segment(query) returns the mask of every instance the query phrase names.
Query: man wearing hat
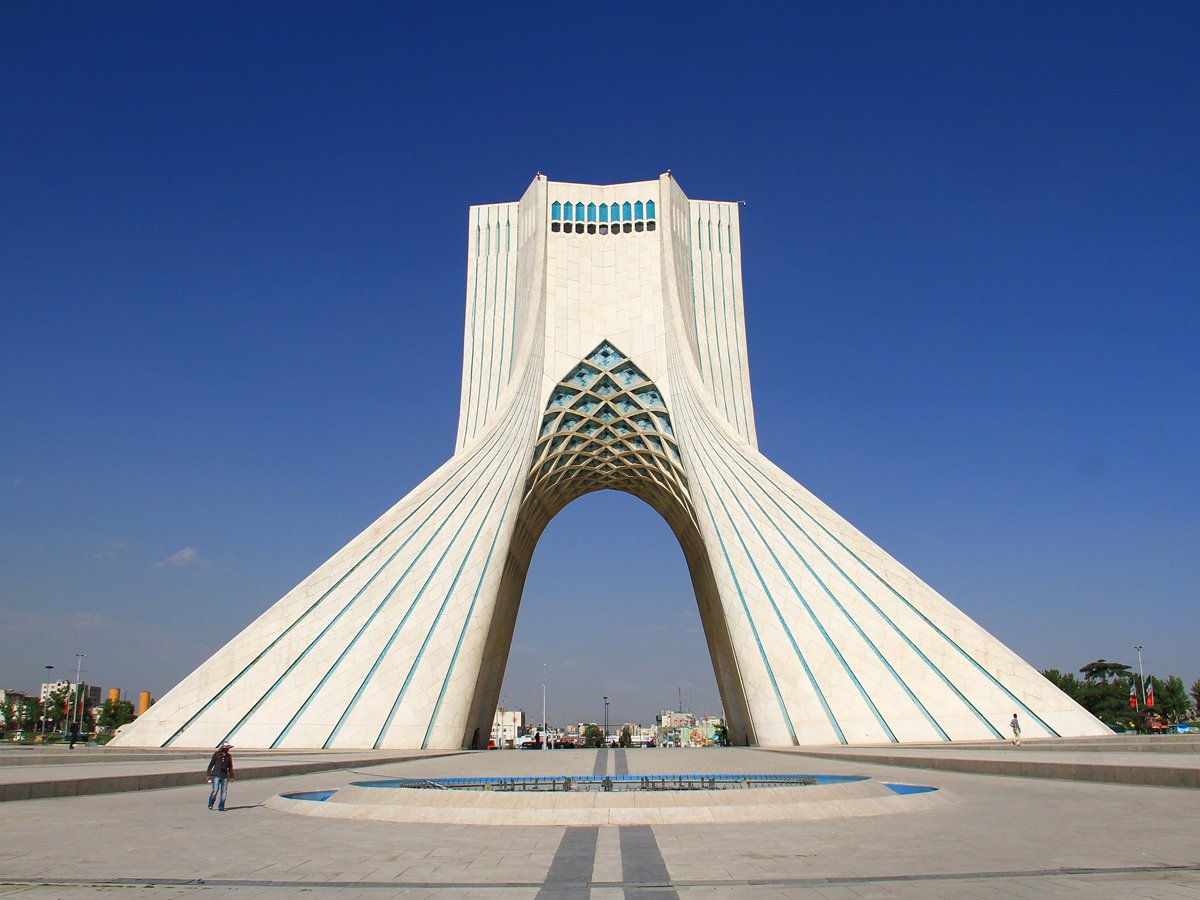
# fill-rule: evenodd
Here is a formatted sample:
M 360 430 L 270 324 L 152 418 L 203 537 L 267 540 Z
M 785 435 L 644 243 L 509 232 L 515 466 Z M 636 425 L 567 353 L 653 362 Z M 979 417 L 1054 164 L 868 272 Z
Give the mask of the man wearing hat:
M 234 777 L 234 766 L 230 751 L 234 745 L 226 741 L 221 743 L 213 755 L 207 769 L 208 782 L 212 785 L 207 807 L 212 810 L 215 802 L 219 800 L 217 807 L 218 811 L 225 811 L 228 781 Z

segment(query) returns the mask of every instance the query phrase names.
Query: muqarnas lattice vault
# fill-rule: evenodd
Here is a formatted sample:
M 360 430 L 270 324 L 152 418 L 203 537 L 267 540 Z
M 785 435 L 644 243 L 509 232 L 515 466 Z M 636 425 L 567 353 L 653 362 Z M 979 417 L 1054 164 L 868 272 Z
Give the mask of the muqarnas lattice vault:
M 117 738 L 125 746 L 210 746 L 225 738 L 243 747 L 346 748 L 460 748 L 490 730 L 529 561 L 543 528 L 564 505 L 592 490 L 619 489 L 641 498 L 665 517 L 685 552 L 730 731 L 737 742 L 777 745 L 997 739 L 1014 711 L 1021 714 L 1027 736 L 1104 734 L 1102 724 L 758 452 L 746 354 L 737 204 L 689 200 L 669 174 L 649 182 L 601 186 L 550 182 L 539 174 L 518 202 L 473 207 L 470 216 L 462 401 L 456 449 L 452 458 L 195 671 Z

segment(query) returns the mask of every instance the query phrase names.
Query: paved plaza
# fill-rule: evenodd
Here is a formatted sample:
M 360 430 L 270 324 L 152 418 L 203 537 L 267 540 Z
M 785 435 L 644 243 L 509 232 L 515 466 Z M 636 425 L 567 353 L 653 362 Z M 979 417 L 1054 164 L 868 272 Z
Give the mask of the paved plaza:
M 194 785 L 0 803 L 0 897 L 244 897 L 379 898 L 394 896 L 452 898 L 784 897 L 827 898 L 1200 897 L 1200 793 L 1193 789 L 914 768 L 915 749 L 901 750 L 906 766 L 885 765 L 827 748 L 827 756 L 749 749 L 586 751 L 506 751 L 428 755 L 381 763 L 377 754 L 340 754 L 331 770 L 235 780 L 225 814 L 207 811 L 203 755 L 104 755 L 112 751 L 92 748 L 15 765 L 16 755 L 0 752 L 0 773 L 8 783 L 93 777 L 100 771 L 196 773 Z M 269 809 L 263 803 L 281 792 L 335 790 L 366 778 L 624 774 L 725 773 L 864 775 L 880 781 L 935 786 L 941 802 L 908 807 L 901 795 L 888 814 L 800 821 L 722 825 L 513 826 L 499 816 L 493 825 L 421 825 L 311 817 Z M 1034 746 L 1014 749 L 998 743 L 975 751 L 981 767 L 995 759 L 1088 758 L 1115 771 L 1143 762 L 1193 771 L 1200 761 L 1194 745 L 1166 754 L 1098 747 L 1067 752 Z M 237 758 L 248 776 L 311 764 L 321 756 L 245 754 Z M 954 758 L 968 758 L 972 751 L 954 748 Z

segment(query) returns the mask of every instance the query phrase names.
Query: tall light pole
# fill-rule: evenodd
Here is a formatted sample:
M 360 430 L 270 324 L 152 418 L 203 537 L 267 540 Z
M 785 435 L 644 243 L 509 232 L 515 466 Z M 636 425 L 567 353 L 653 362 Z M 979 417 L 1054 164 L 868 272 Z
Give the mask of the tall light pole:
M 46 701 L 49 697 L 48 692 L 44 698 L 40 697 L 42 704 L 42 732 L 44 737 L 46 733 L 47 712 L 46 705 Z M 50 681 L 52 670 L 56 667 L 53 665 L 47 665 L 44 667 L 47 671 L 47 681 Z
M 543 704 L 542 729 L 542 750 L 547 749 L 549 742 L 547 728 L 546 698 L 547 666 L 545 662 L 543 665 Z
M 80 730 L 82 730 L 82 712 L 81 681 L 80 682 L 82 661 L 87 655 L 80 652 L 75 653 L 77 660 L 77 676 L 75 686 L 75 695 L 76 715 L 72 718 L 79 722 Z
M 1144 648 L 1144 645 L 1136 645 L 1132 648 L 1137 652 L 1139 669 L 1139 678 L 1141 682 L 1141 703 L 1144 708 L 1146 703 L 1145 681 L 1142 666 L 1142 657 L 1141 653 Z
M 609 720 L 609 700 L 607 696 L 603 696 L 604 706 L 604 744 L 606 750 L 608 746 Z

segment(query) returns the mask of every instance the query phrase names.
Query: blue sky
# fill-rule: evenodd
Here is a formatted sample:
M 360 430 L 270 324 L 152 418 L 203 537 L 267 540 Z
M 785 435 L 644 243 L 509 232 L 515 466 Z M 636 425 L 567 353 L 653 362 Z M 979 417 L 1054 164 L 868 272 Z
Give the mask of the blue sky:
M 789 4 L 755 9 L 696 4 L 473 8 L 414 13 L 391 3 L 215 3 L 9 4 L 0 27 L 0 269 L 3 438 L 0 448 L 0 687 L 30 688 L 50 663 L 73 674 L 78 651 L 93 682 L 161 695 L 452 453 L 459 393 L 468 204 L 517 199 L 538 169 L 555 180 L 604 183 L 651 179 L 669 168 L 693 199 L 741 200 L 748 347 L 762 450 L 1037 668 L 1075 669 L 1098 656 L 1133 663 L 1140 642 L 1148 672 L 1198 678 L 1200 338 L 1200 10 L 1193 4 Z M 581 499 L 556 519 L 537 548 L 501 701 L 539 710 L 544 670 L 552 720 L 597 719 L 609 694 L 612 721 L 644 720 L 682 695 L 702 712 L 719 706 L 682 555 L 663 522 L 636 500 L 609 492 Z M 566 536 L 590 530 L 613 562 L 606 571 L 580 571 Z M 604 524 L 617 515 L 631 522 L 618 539 Z M 602 578 L 628 582 L 614 600 Z

